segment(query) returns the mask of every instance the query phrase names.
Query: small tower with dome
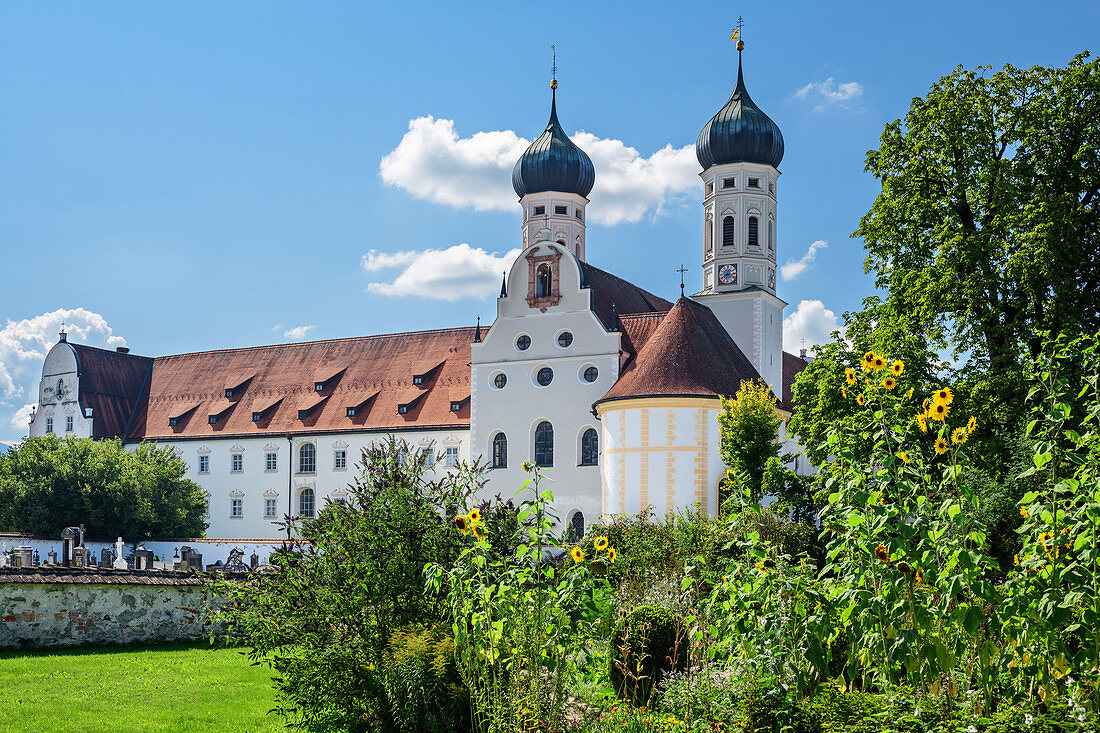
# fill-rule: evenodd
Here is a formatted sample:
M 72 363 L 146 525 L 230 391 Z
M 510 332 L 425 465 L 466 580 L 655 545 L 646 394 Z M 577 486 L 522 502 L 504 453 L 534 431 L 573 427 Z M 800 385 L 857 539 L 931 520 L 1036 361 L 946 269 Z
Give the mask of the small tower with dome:
M 754 103 L 747 90 L 742 67 L 743 40 L 737 40 L 738 67 L 736 87 L 726 104 L 708 121 L 699 134 L 696 145 L 697 158 L 702 168 L 704 233 L 702 247 L 703 288 L 693 298 L 710 308 L 778 397 L 782 397 L 782 312 L 786 303 L 776 295 L 777 247 L 777 194 L 780 163 L 784 154 L 784 140 L 778 125 Z

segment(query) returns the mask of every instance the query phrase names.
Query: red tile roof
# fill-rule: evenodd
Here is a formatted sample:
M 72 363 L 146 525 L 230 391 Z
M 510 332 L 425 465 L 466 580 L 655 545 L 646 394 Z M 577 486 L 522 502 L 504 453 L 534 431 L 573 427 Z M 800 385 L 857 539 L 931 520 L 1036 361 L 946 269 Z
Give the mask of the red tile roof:
M 624 330 L 638 350 L 636 356 L 628 362 L 617 383 L 596 403 L 645 396 L 729 396 L 735 394 L 743 380 L 759 379 L 759 375 L 708 307 L 683 297 L 655 324 L 655 318 L 623 318 Z
M 135 413 L 153 361 L 149 358 L 112 350 L 107 350 L 75 343 L 70 343 L 77 357 L 79 389 L 79 401 L 86 408 L 92 408 L 93 438 L 119 437 L 126 434 L 132 417 Z
M 453 390 L 470 394 L 470 349 L 474 328 L 449 329 L 203 352 L 145 359 L 150 366 L 148 384 L 138 404 L 127 440 L 192 438 L 372 430 L 384 431 L 417 428 L 469 428 L 469 410 L 450 411 Z M 437 366 L 421 386 L 413 387 L 413 376 L 426 365 Z M 421 395 L 403 416 L 397 409 L 412 393 Z M 241 388 L 229 400 L 223 395 L 226 387 Z M 298 420 L 298 409 L 313 408 L 306 419 Z M 348 406 L 359 406 L 356 416 L 346 416 Z M 325 381 L 324 392 L 315 392 L 315 381 Z M 253 412 L 264 412 L 260 422 L 252 422 Z M 169 416 L 179 416 L 178 425 L 169 426 Z M 214 425 L 209 424 L 208 415 L 221 415 Z M 200 408 L 181 415 L 189 405 Z
M 671 303 L 616 276 L 587 263 L 583 263 L 586 282 L 592 292 L 591 307 L 594 312 L 608 330 L 619 328 L 615 317 L 629 314 L 664 312 L 673 307 Z
M 782 398 L 784 403 L 789 406 L 794 407 L 792 388 L 795 381 L 798 375 L 806 366 L 807 362 L 801 358 L 793 354 L 784 351 L 782 355 L 783 387 L 783 393 Z

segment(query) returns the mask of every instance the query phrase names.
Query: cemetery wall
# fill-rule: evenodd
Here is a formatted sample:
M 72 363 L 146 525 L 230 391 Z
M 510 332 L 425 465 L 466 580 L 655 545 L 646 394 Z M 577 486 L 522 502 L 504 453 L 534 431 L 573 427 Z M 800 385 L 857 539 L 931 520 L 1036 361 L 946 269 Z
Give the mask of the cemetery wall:
M 115 571 L 89 568 L 0 568 L 0 648 L 57 646 L 87 644 L 201 640 L 209 637 L 211 630 L 205 620 L 205 610 L 210 602 L 201 578 L 193 575 L 152 571 Z

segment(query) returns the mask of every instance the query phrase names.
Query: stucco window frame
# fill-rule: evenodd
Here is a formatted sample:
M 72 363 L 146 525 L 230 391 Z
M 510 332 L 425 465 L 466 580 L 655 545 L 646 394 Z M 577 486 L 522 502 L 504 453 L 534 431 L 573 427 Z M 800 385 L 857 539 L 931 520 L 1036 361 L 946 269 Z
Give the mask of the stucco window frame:
M 528 289 L 526 301 L 531 309 L 537 308 L 543 313 L 550 307 L 558 305 L 561 299 L 560 288 L 560 261 L 563 253 L 556 248 L 547 246 L 548 254 L 537 254 L 543 247 L 535 247 L 525 258 L 528 264 Z M 551 286 L 549 295 L 536 297 L 536 271 L 541 264 L 548 264 L 551 271 Z

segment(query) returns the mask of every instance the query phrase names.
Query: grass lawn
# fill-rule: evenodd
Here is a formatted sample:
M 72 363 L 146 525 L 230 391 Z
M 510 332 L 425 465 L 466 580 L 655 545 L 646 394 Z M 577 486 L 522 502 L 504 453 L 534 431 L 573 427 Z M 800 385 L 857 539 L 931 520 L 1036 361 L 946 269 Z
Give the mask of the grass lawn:
M 69 733 L 178 733 L 216 731 L 230 733 L 282 731 L 281 718 L 265 713 L 273 707 L 274 697 L 267 666 L 252 666 L 236 649 L 210 649 L 201 644 L 123 648 L 96 648 L 0 653 L 0 731 L 65 731 Z

